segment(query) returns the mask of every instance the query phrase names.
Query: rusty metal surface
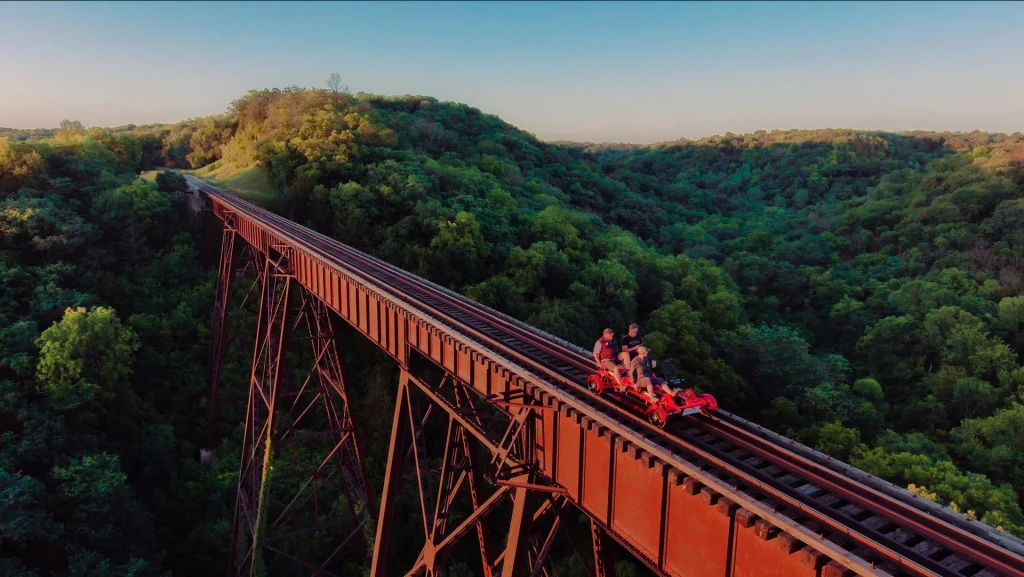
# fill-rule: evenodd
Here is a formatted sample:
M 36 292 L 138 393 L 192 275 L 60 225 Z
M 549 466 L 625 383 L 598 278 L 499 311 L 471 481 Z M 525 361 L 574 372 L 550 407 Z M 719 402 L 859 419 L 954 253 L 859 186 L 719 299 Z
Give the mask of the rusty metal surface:
M 209 444 L 211 449 L 216 447 L 215 419 L 219 403 L 219 391 L 223 361 L 223 352 L 227 328 L 226 324 L 236 248 L 235 241 L 235 231 L 231 224 L 232 219 L 226 214 L 223 228 L 218 273 L 218 281 L 211 324 L 211 353 L 209 364 L 210 409 L 208 426 Z
M 501 400 L 511 394 L 519 394 L 554 410 L 535 412 L 532 450 L 541 474 L 564 488 L 567 498 L 603 525 L 616 540 L 661 574 L 687 575 L 686 560 L 673 545 L 690 508 L 681 506 L 678 490 L 689 478 L 702 485 L 710 500 L 722 500 L 742 508 L 793 540 L 802 551 L 810 551 L 834 565 L 862 575 L 884 575 L 888 572 L 838 543 L 820 537 L 818 529 L 792 513 L 784 514 L 757 493 L 779 498 L 778 489 L 756 477 L 736 470 L 743 482 L 743 488 L 700 463 L 716 460 L 714 453 L 682 452 L 677 440 L 653 433 L 619 410 L 557 381 L 558 370 L 528 363 L 494 338 L 467 330 L 459 318 L 447 318 L 426 300 L 427 282 L 415 286 L 416 299 L 362 269 L 370 264 L 352 265 L 352 256 L 339 257 L 342 245 L 216 191 L 208 192 L 216 215 L 231 211 L 246 214 L 237 227 L 239 234 L 255 247 L 268 247 L 274 243 L 295 247 L 303 262 L 300 283 L 405 367 L 411 350 L 420 353 L 489 400 Z M 562 358 L 571 358 L 570 349 L 553 340 L 529 342 L 544 355 L 563 347 Z M 720 550 L 724 531 L 735 531 L 730 520 L 728 529 L 709 530 L 707 536 Z M 896 555 L 887 543 L 876 543 L 873 552 L 888 558 Z M 923 575 L 938 574 L 911 562 L 903 569 Z M 644 510 L 637 507 L 634 495 L 640 487 L 647 496 Z M 502 325 L 502 329 L 526 339 L 521 330 Z M 454 307 L 455 315 L 469 311 L 465 304 Z M 727 549 L 737 543 L 726 533 Z M 723 518 L 732 519 L 733 512 L 727 506 Z
M 271 558 L 286 559 L 317 574 L 333 575 L 341 550 L 362 546 L 365 555 L 368 545 L 361 537 L 364 526 L 373 522 L 359 511 L 373 504 L 355 424 L 352 420 L 346 390 L 327 307 L 294 282 L 294 271 L 285 246 L 271 254 L 261 255 L 252 262 L 259 290 L 258 319 L 243 438 L 228 572 L 233 575 L 262 572 Z M 305 341 L 312 352 L 312 364 L 305 379 L 297 382 L 285 364 L 285 344 Z M 313 535 L 329 552 L 317 558 L 295 551 Z M 331 508 L 343 498 L 348 510 L 335 512 Z M 230 255 L 230 245 L 221 254 Z M 217 313 L 227 316 L 223 306 Z M 218 354 L 223 343 L 214 346 Z
M 758 455 L 777 466 L 799 462 L 808 481 L 816 486 L 853 503 L 857 503 L 861 509 L 899 519 L 900 525 L 910 529 L 917 535 L 942 543 L 954 552 L 967 556 L 972 555 L 982 559 L 985 565 L 1008 575 L 1023 570 L 1012 552 L 972 533 L 964 531 L 958 532 L 956 539 L 948 539 L 948 534 L 943 531 L 944 527 L 936 523 L 934 517 L 908 503 L 866 486 L 831 469 L 759 437 L 744 436 L 741 430 L 725 421 L 708 417 L 705 424 L 716 432 L 717 436 Z M 919 562 L 926 566 L 930 560 L 939 566 L 937 561 L 922 555 Z M 904 560 L 896 558 L 888 560 L 897 564 L 903 564 Z
M 679 478 L 673 478 L 669 484 L 666 535 L 663 551 L 663 566 L 669 575 L 681 577 L 701 577 L 709 575 L 731 575 L 732 562 L 733 517 L 737 507 L 728 500 L 701 486 L 694 478 L 687 478 L 679 482 Z
M 400 373 L 376 541 L 369 575 L 379 577 L 396 573 L 388 570 L 397 495 L 404 477 L 402 472 L 407 460 L 412 461 L 418 501 L 413 505 L 414 524 L 422 524 L 423 536 L 418 556 L 406 575 L 436 575 L 456 543 L 475 534 L 480 549 L 483 574 L 499 573 L 504 577 L 546 574 L 548 553 L 561 525 L 559 512 L 563 497 L 543 489 L 552 487 L 538 484 L 523 462 L 528 445 L 522 441 L 528 434 L 521 417 L 533 410 L 527 408 L 507 419 L 503 432 L 485 427 L 479 410 L 461 382 L 446 377 L 438 386 L 431 386 L 404 370 Z M 489 538 L 486 524 L 494 512 L 507 501 L 511 501 L 511 517 L 508 522 L 504 549 L 498 552 Z M 422 433 L 431 415 L 444 420 L 446 435 L 442 446 L 431 451 L 426 445 Z M 459 495 L 470 496 L 468 510 L 459 511 L 458 522 L 450 522 Z M 442 454 L 440 472 L 431 471 L 429 455 Z M 491 457 L 487 475 L 482 474 L 479 460 L 481 452 Z M 409 550 L 417 544 L 405 542 L 400 549 Z M 490 485 L 489 494 L 485 494 L 485 484 Z
M 743 509 L 734 516 L 735 529 L 732 543 L 733 553 L 731 561 L 733 566 L 731 574 L 735 577 L 816 577 L 827 559 L 813 551 L 807 551 L 803 545 L 761 520 L 758 520 Z

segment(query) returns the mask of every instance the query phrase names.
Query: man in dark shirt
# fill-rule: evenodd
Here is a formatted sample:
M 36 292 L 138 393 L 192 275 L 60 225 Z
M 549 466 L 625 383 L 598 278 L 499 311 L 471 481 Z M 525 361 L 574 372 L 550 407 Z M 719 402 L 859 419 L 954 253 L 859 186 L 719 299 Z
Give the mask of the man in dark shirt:
M 674 396 L 675 392 L 664 380 L 654 375 L 651 360 L 648 355 L 648 349 L 641 345 L 638 350 L 638 355 L 632 360 L 629 371 L 634 383 L 642 390 L 646 390 L 652 401 L 657 398 L 654 393 L 654 385 L 661 385 L 663 393 Z
M 639 329 L 637 324 L 633 323 L 629 327 L 628 333 L 621 338 L 620 345 L 620 359 L 624 366 L 629 367 L 632 359 L 636 357 L 638 349 L 643 343 L 642 339 L 639 335 Z

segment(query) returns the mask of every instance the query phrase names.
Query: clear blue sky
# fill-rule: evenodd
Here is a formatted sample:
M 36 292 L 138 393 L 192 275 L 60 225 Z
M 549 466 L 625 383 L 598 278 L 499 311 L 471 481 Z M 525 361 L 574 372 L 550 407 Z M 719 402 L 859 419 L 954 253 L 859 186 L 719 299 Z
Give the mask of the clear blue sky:
M 423 94 L 470 104 L 547 139 L 647 142 L 760 129 L 838 127 L 885 129 L 1024 131 L 1024 3 L 890 3 L 512 2 L 388 3 L 157 2 L 62 3 L 0 3 L 0 26 L 5 40 L 0 52 L 0 127 L 54 127 L 61 118 L 77 119 L 88 125 L 165 122 L 218 113 L 252 87 L 321 86 L 326 75 L 337 70 L 354 91 L 388 94 Z

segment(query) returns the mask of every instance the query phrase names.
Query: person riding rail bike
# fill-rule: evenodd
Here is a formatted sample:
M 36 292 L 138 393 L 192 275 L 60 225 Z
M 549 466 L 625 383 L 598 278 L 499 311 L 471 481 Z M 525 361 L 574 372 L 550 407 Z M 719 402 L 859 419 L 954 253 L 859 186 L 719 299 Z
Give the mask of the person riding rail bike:
M 599 370 L 603 369 L 608 371 L 613 377 L 619 390 L 623 390 L 623 386 L 619 373 L 619 367 L 617 362 L 618 352 L 618 348 L 614 340 L 614 332 L 610 327 L 603 330 L 603 337 L 596 341 L 593 350 L 593 356 L 596 364 Z
M 635 385 L 642 390 L 646 389 L 647 392 L 652 401 L 656 401 L 657 397 L 654 390 L 654 385 L 660 385 L 663 393 L 671 396 L 675 395 L 676 391 L 669 387 L 664 379 L 654 376 L 651 360 L 648 355 L 650 349 L 641 345 L 637 351 L 637 355 L 632 361 L 630 367 L 630 375 Z
M 643 344 L 642 337 L 639 336 L 639 327 L 635 322 L 629 325 L 627 334 L 622 337 L 619 344 L 620 353 L 619 356 L 621 362 L 624 367 L 629 368 L 633 359 L 638 355 L 638 350 Z

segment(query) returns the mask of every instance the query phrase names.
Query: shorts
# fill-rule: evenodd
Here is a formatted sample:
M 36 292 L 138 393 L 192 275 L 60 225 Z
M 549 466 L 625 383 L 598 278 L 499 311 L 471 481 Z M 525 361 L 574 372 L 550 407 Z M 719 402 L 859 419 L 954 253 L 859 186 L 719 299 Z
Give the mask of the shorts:
M 605 369 L 614 374 L 618 374 L 617 373 L 619 369 L 619 365 L 613 360 L 609 359 L 601 360 L 601 367 Z
M 664 385 L 665 381 L 663 379 L 656 377 L 651 378 L 645 377 L 640 377 L 636 383 L 638 387 L 645 390 L 652 385 Z

